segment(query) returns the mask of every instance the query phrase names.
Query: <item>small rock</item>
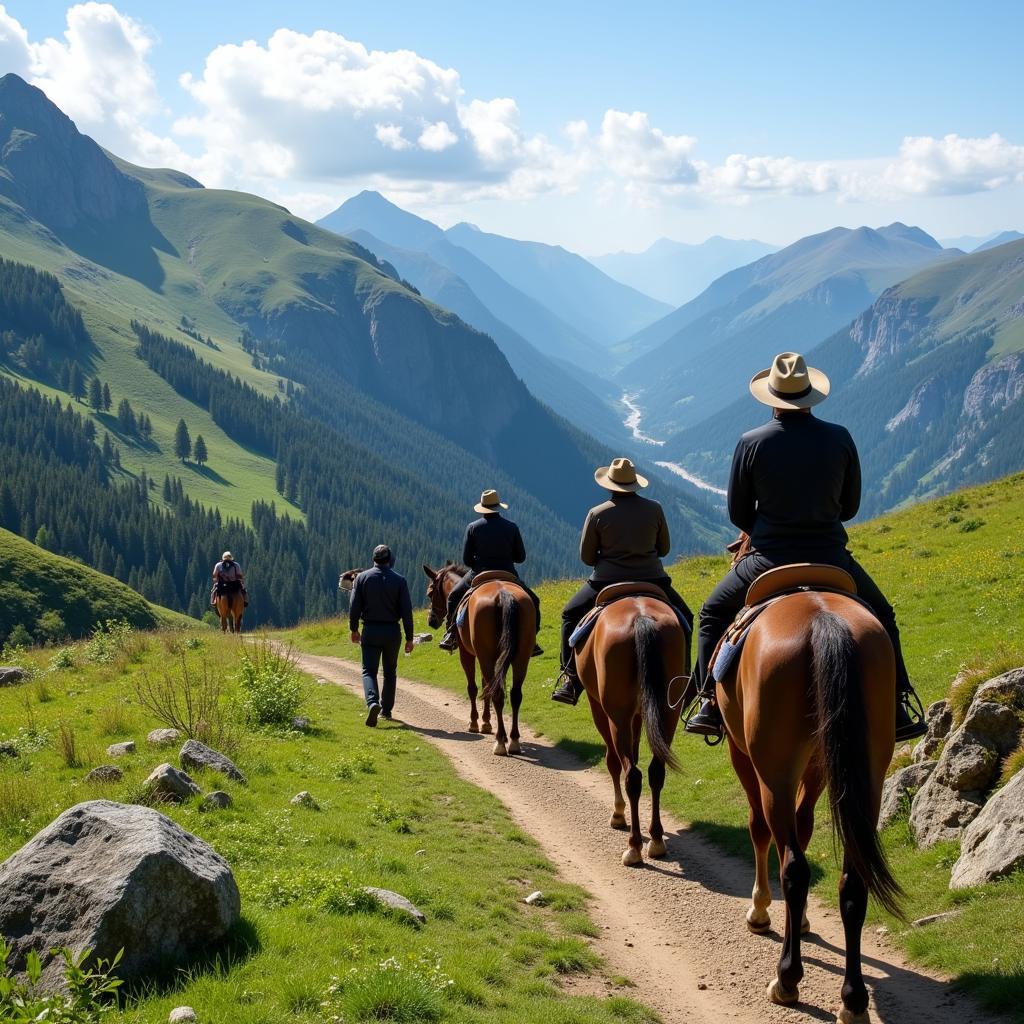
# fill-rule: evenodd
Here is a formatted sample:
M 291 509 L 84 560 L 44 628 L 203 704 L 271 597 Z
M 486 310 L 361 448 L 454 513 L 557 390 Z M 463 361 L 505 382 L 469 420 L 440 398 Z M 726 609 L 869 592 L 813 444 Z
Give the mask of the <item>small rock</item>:
M 206 770 L 216 771 L 237 782 L 245 784 L 246 780 L 244 776 L 233 762 L 223 754 L 196 740 L 190 738 L 182 747 L 178 758 L 183 768 L 199 771 Z
M 168 1019 L 169 1024 L 186 1024 L 186 1022 L 194 1022 L 198 1021 L 198 1016 L 192 1007 L 186 1006 L 174 1008 L 170 1013 Z
M 524 903 L 531 906 L 538 905 L 544 905 L 545 901 L 544 894 L 539 890 L 533 892 L 524 899 Z
M 294 731 L 307 732 L 311 729 L 311 722 L 309 718 L 304 716 L 297 716 L 292 719 L 291 726 Z
M 877 935 L 881 936 L 885 936 L 889 934 L 889 928 L 886 926 L 879 926 L 875 931 Z
M 421 856 L 426 854 L 427 853 L 426 849 L 419 849 L 415 851 L 415 856 Z
M 177 743 L 181 736 L 181 732 L 173 728 L 163 728 L 152 730 L 147 736 L 147 741 L 150 745 L 157 746 L 168 746 Z
M 422 633 L 414 635 L 413 640 L 414 645 L 418 646 L 419 645 L 433 642 L 433 635 L 429 633 Z
M 229 793 L 221 791 L 213 791 L 204 798 L 201 805 L 200 810 L 211 810 L 226 809 L 233 805 L 233 800 Z
M 28 673 L 25 669 L 15 666 L 9 666 L 5 667 L 0 667 L 0 687 L 4 687 L 14 685 L 23 681 L 28 678 Z
M 911 926 L 917 928 L 924 927 L 958 917 L 961 913 L 960 909 L 926 916 L 912 921 Z
M 307 791 L 301 791 L 290 800 L 291 806 L 303 807 L 307 809 L 316 811 L 320 810 L 320 806 L 314 797 Z
M 912 797 L 927 780 L 935 768 L 937 762 L 931 760 L 907 766 L 895 772 L 886 779 L 883 788 L 880 815 L 878 825 L 880 831 L 898 816 L 906 797 Z
M 20 756 L 18 749 L 14 741 L 4 741 L 0 743 L 0 757 L 16 758 Z
M 1002 789 L 995 793 L 963 834 L 960 856 L 952 870 L 950 889 L 959 889 L 992 881 L 1010 873 L 1024 863 L 1024 771 L 1017 773 Z
M 708 986 L 706 982 L 698 982 L 697 986 L 698 990 L 707 990 Z
M 107 752 L 108 756 L 115 757 L 122 757 L 136 752 L 136 745 L 134 741 L 126 741 L 113 744 L 107 747 Z
M 123 772 L 119 767 L 112 765 L 100 765 L 89 772 L 85 777 L 84 781 L 92 783 L 114 783 L 122 781 L 123 777 Z
M 389 890 L 367 886 L 362 888 L 363 892 L 373 897 L 381 905 L 405 915 L 419 924 L 426 923 L 426 916 L 410 901 L 406 897 Z
M 143 785 L 158 799 L 174 802 L 179 802 L 200 794 L 200 788 L 188 774 L 168 763 L 164 763 L 155 768 Z

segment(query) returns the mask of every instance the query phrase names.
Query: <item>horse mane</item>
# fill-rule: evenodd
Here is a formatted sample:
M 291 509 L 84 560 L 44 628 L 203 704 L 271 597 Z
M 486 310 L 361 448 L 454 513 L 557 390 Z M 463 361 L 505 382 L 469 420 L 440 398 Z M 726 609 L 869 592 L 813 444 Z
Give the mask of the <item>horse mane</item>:
M 450 570 L 463 577 L 470 571 L 465 565 L 448 560 L 447 559 L 441 571 Z

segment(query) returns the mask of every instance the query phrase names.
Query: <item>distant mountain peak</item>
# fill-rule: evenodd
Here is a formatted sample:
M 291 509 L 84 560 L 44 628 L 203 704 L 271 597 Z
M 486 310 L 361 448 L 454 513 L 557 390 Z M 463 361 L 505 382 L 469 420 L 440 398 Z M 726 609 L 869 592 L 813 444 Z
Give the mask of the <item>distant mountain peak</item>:
M 888 238 L 899 238 L 919 244 L 931 249 L 940 250 L 944 247 L 932 236 L 919 227 L 905 224 L 899 221 L 878 229 L 878 233 Z

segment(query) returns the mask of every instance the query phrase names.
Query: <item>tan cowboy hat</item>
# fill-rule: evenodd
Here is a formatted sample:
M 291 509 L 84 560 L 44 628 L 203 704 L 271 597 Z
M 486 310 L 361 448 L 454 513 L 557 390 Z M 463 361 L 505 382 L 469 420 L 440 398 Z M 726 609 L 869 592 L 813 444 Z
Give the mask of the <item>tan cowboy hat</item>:
M 599 467 L 594 474 L 595 481 L 602 487 L 611 491 L 627 493 L 648 486 L 648 479 L 636 473 L 635 465 L 627 458 L 614 458 L 608 467 Z
M 225 551 L 222 555 L 222 561 L 226 561 L 230 560 L 233 561 L 233 554 L 229 551 Z
M 480 502 L 474 506 L 474 510 L 481 514 L 495 513 L 502 509 L 508 509 L 509 506 L 505 503 L 501 502 L 498 492 L 493 489 L 489 489 L 482 492 Z
M 771 407 L 784 410 L 807 409 L 821 402 L 829 395 L 830 381 L 823 372 L 807 365 L 803 356 L 792 352 L 785 352 L 776 356 L 771 367 L 760 372 L 753 377 L 749 386 L 751 394 L 760 402 Z

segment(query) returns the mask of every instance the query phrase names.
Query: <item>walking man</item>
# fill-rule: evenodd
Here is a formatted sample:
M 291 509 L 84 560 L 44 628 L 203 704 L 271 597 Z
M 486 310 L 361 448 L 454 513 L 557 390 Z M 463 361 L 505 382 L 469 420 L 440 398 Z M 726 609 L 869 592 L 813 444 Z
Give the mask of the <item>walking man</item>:
M 396 695 L 397 667 L 404 626 L 405 654 L 411 654 L 413 649 L 413 621 L 411 599 L 406 579 L 391 568 L 392 552 L 388 546 L 381 544 L 373 550 L 373 567 L 361 573 L 356 579 L 351 598 L 349 616 L 352 643 L 360 645 L 365 699 L 367 706 L 366 726 L 375 727 L 379 716 L 391 720 Z M 383 688 L 378 690 L 378 669 L 383 668 Z M 360 620 L 364 626 L 360 633 Z

